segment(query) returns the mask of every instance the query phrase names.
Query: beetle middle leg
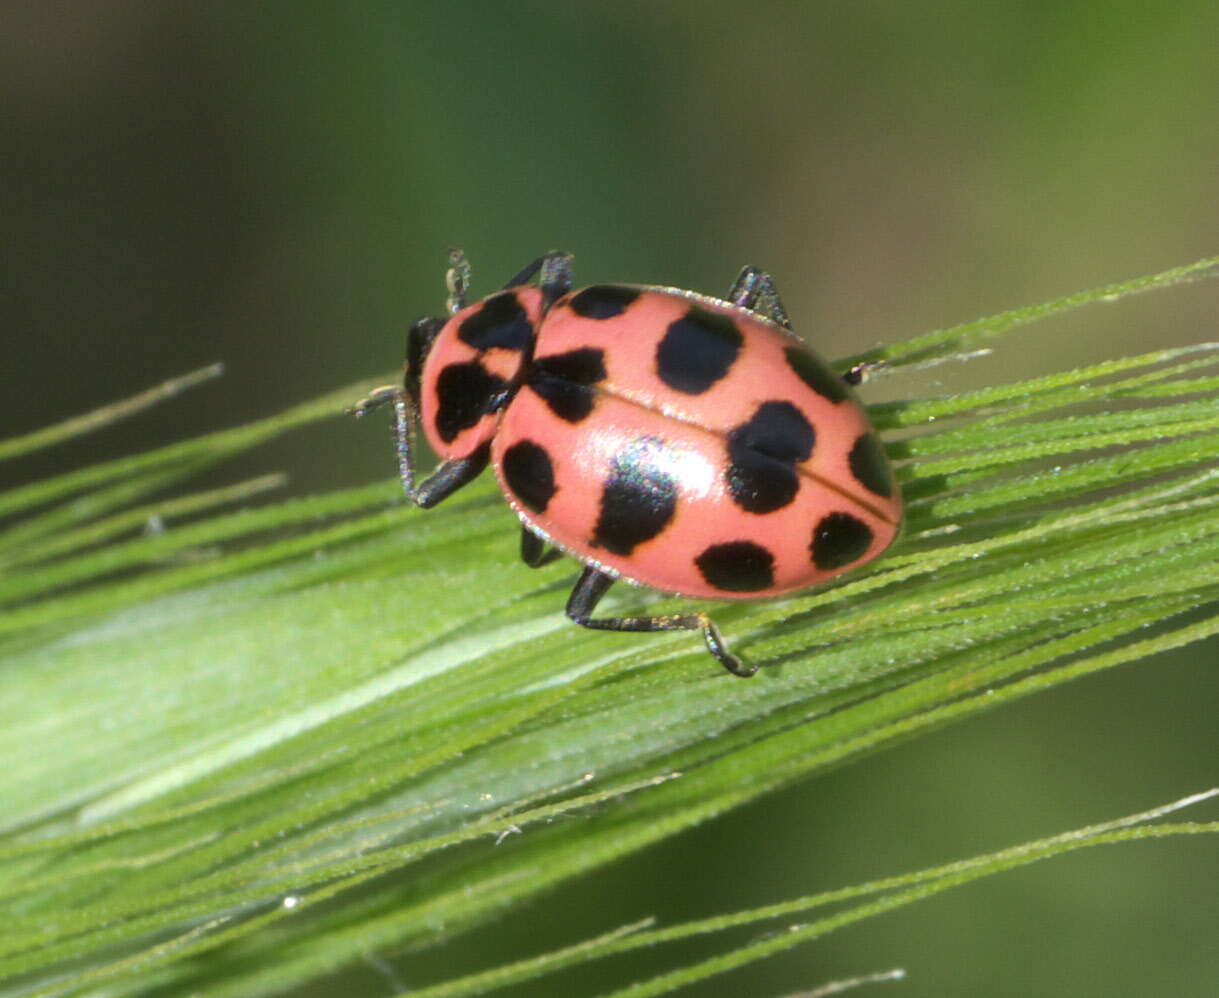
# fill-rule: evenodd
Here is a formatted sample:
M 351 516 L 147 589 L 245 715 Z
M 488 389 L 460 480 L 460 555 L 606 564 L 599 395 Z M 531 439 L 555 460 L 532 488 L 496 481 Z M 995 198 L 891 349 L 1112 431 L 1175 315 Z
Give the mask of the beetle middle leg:
M 557 299 L 569 291 L 573 282 L 572 255 L 559 251 L 551 251 L 537 258 L 504 285 L 505 290 L 527 284 L 537 277 L 543 294 L 543 311 L 547 310 Z
M 528 567 L 537 568 L 551 563 L 563 555 L 563 551 L 556 547 L 547 548 L 544 540 L 526 527 L 522 525 L 520 541 L 520 553 L 521 559 Z
M 729 672 L 741 677 L 752 677 L 757 671 L 757 666 L 747 664 L 730 652 L 718 630 L 705 613 L 682 614 L 646 617 L 625 617 L 591 618 L 596 606 L 615 581 L 614 577 L 591 566 L 586 566 L 570 595 L 566 608 L 567 616 L 579 625 L 592 629 L 631 632 L 653 632 L 677 630 L 701 631 L 709 651 Z

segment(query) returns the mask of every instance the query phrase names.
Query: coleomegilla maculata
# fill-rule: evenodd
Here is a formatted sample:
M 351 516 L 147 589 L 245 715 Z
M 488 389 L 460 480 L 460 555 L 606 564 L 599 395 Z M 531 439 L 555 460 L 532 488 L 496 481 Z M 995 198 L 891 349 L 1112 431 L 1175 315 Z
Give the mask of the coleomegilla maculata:
M 409 500 L 426 509 L 437 504 L 493 465 L 502 492 L 522 521 L 521 556 L 532 567 L 566 552 L 585 565 L 566 605 L 567 616 L 584 627 L 620 631 L 701 630 L 712 656 L 737 676 L 757 671 L 732 654 L 706 614 L 593 618 L 595 607 L 617 578 L 686 596 L 737 599 L 768 597 L 816 585 L 880 555 L 899 532 L 903 504 L 883 448 L 850 386 L 862 380 L 859 369 L 839 377 L 795 335 L 770 275 L 745 266 L 724 301 L 673 288 L 608 284 L 572 291 L 571 256 L 552 252 L 533 262 L 495 294 L 467 306 L 469 267 L 460 251 L 451 253 L 448 318 L 420 318 L 408 332 L 404 385 L 379 388 L 352 409 L 358 415 L 394 403 L 401 477 Z M 442 463 L 424 482 L 415 485 L 413 439 L 418 422 Z

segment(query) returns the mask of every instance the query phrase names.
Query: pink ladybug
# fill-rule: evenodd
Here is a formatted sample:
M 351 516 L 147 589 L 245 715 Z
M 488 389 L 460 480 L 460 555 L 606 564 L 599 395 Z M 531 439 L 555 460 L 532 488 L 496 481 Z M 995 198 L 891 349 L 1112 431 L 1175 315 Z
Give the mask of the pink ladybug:
M 840 378 L 794 334 L 770 274 L 746 266 L 724 300 L 672 288 L 608 284 L 571 291 L 570 255 L 552 252 L 531 263 L 499 292 L 467 306 L 468 263 L 458 251 L 451 253 L 449 318 L 420 318 L 408 333 L 404 385 L 379 388 L 352 409 L 359 415 L 390 401 L 396 406 L 400 471 L 407 497 L 425 509 L 438 504 L 493 464 L 500 488 L 522 521 L 521 558 L 532 567 L 567 552 L 585 565 L 566 605 L 567 616 L 586 628 L 623 631 L 701 630 L 712 655 L 736 676 L 757 672 L 731 652 L 707 614 L 593 618 L 596 605 L 617 578 L 680 595 L 726 599 L 771 597 L 821 583 L 879 556 L 898 534 L 903 503 L 881 443 L 849 386 L 861 380 L 858 370 Z M 418 422 L 442 463 L 424 482 L 415 485 L 413 439 Z

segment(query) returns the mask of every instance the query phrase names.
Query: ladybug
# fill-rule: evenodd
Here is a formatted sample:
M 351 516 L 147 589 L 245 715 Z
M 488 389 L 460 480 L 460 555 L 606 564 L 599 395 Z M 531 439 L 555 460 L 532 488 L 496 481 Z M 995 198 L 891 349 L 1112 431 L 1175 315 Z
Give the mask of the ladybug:
M 840 377 L 795 336 L 770 274 L 745 266 L 724 300 L 666 287 L 603 284 L 572 291 L 571 256 L 553 252 L 538 258 L 493 295 L 467 305 L 469 266 L 460 250 L 450 253 L 448 316 L 420 318 L 408 332 L 403 385 L 378 388 L 350 410 L 360 416 L 386 403 L 394 404 L 400 472 L 407 497 L 422 508 L 432 508 L 492 465 L 502 491 L 522 522 L 521 557 L 534 568 L 566 552 L 585 564 L 565 607 L 569 618 L 587 628 L 620 631 L 701 630 L 711 655 L 736 676 L 751 676 L 757 669 L 733 655 L 705 612 L 644 617 L 593 617 L 596 606 L 617 578 L 688 597 L 734 599 L 770 597 L 815 585 L 879 556 L 899 532 L 903 504 L 884 449 L 850 387 L 862 381 L 862 368 Z M 419 423 L 442 464 L 416 485 L 414 439 Z

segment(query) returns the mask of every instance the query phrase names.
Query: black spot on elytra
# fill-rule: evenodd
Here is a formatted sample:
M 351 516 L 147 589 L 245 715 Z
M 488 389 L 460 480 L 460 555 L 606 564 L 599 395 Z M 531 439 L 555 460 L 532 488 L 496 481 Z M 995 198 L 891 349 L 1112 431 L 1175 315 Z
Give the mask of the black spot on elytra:
M 544 400 L 555 415 L 569 423 L 578 423 L 590 414 L 596 401 L 595 385 L 606 378 L 603 350 L 590 348 L 582 348 L 565 353 L 537 358 L 530 370 L 528 384 Z
M 581 317 L 601 320 L 613 318 L 624 313 L 627 309 L 640 295 L 639 290 L 617 285 L 599 285 L 583 289 L 571 298 L 569 304 L 572 310 Z
M 515 292 L 506 291 L 486 298 L 477 310 L 463 321 L 458 328 L 458 339 L 479 351 L 497 348 L 523 351 L 533 338 L 533 327 Z
M 749 421 L 732 429 L 727 436 L 729 463 L 725 476 L 730 493 L 738 506 L 751 513 L 765 514 L 787 506 L 794 498 L 799 488 L 799 479 L 794 466 L 810 458 L 815 441 L 814 428 L 796 406 L 786 401 L 768 401 L 758 407 Z
M 543 513 L 556 492 L 555 477 L 553 463 L 547 451 L 541 446 L 529 440 L 521 440 L 508 448 L 502 456 L 501 467 L 507 486 L 524 506 L 536 513 Z
M 435 428 L 440 439 L 446 443 L 453 441 L 461 432 L 476 425 L 483 416 L 494 409 L 496 403 L 508 386 L 504 380 L 486 371 L 477 360 L 448 365 L 440 371 L 437 380 L 438 405 L 435 420 Z
M 697 395 L 706 391 L 725 376 L 740 352 L 743 342 L 743 336 L 732 317 L 693 305 L 684 316 L 670 324 L 656 351 L 657 374 L 666 385 L 685 394 Z
M 754 592 L 770 588 L 774 583 L 774 558 L 771 552 L 762 546 L 748 541 L 734 541 L 709 546 L 694 560 L 706 583 L 726 592 Z
M 605 364 L 605 353 L 602 349 L 582 348 L 563 353 L 544 356 L 536 358 L 530 376 L 539 376 L 564 380 L 580 385 L 591 386 L 605 379 L 607 375 Z
M 848 390 L 843 379 L 807 350 L 797 345 L 791 345 L 785 348 L 785 353 L 789 366 L 808 387 L 831 402 L 837 403 L 849 398 Z
M 628 556 L 638 545 L 654 538 L 664 530 L 675 513 L 678 492 L 676 477 L 664 468 L 667 449 L 661 440 L 651 437 L 642 437 L 625 446 L 614 456 L 610 473 L 603 486 L 599 515 L 591 543 L 619 555 Z
M 827 571 L 841 568 L 861 558 L 870 547 L 873 539 L 872 530 L 860 520 L 846 512 L 835 512 L 827 515 L 815 526 L 810 547 L 812 561 L 817 569 Z
M 884 498 L 892 497 L 893 490 L 893 480 L 889 464 L 882 445 L 876 436 L 869 432 L 861 435 L 854 444 L 848 458 L 850 470 L 858 482 L 871 492 Z

